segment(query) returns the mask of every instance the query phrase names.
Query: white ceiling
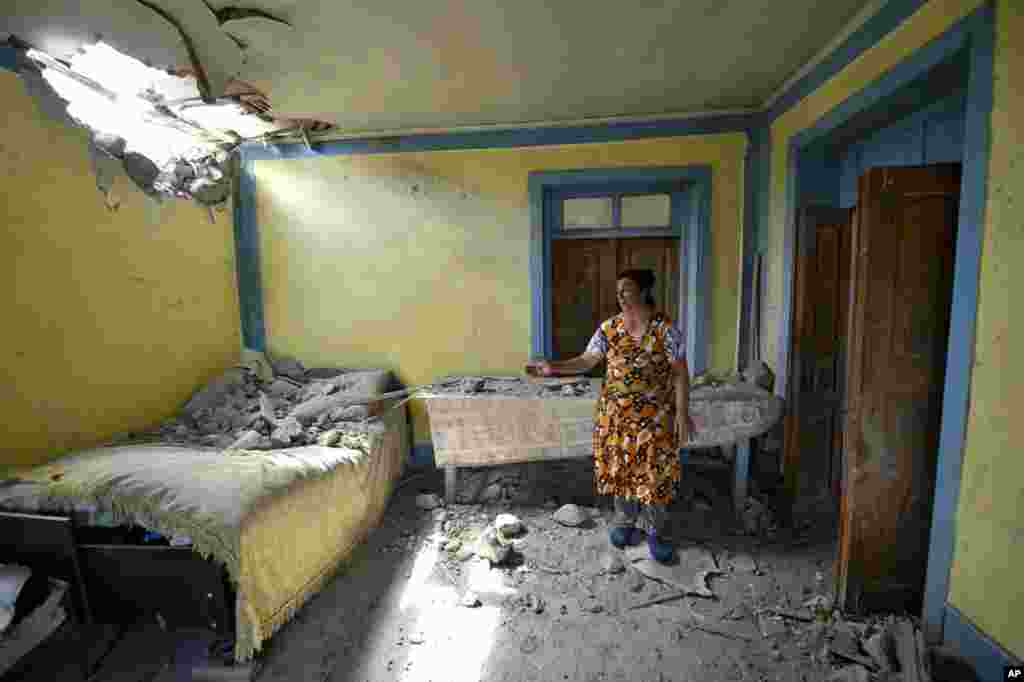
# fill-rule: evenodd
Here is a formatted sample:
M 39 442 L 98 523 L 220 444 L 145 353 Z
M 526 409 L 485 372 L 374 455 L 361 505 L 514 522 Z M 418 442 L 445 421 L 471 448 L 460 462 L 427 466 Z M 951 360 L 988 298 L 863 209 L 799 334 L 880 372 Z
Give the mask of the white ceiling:
M 670 116 L 760 108 L 816 55 L 877 8 L 880 0 L 677 0 L 620 2 L 572 0 L 511 0 L 473 3 L 465 0 L 256 0 L 240 6 L 262 9 L 290 23 L 291 28 L 260 19 L 235 20 L 221 26 L 203 0 L 149 0 L 172 13 L 192 39 L 216 91 L 233 76 L 257 85 L 269 94 L 277 115 L 293 117 L 314 117 L 335 122 L 343 132 L 435 130 L 494 125 L 567 122 L 608 117 Z M 99 36 L 121 50 L 159 66 L 188 65 L 188 56 L 175 29 L 137 0 L 4 0 L 0 32 L 9 32 L 58 57 Z M 226 29 L 249 45 L 240 49 Z M 225 0 L 215 0 L 213 7 L 227 7 Z

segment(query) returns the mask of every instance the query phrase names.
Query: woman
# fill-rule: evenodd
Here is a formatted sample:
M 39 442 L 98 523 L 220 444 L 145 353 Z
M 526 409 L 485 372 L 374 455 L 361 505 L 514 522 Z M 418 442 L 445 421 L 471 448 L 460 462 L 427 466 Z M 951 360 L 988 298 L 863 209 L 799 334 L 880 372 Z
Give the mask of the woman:
M 618 547 L 640 544 L 646 537 L 652 557 L 661 563 L 673 560 L 673 550 L 666 538 L 667 508 L 674 496 L 675 485 L 680 479 L 679 447 L 688 440 L 692 425 L 689 415 L 689 373 L 680 334 L 666 315 L 655 311 L 652 292 L 656 277 L 651 270 L 627 270 L 617 279 L 617 298 L 622 312 L 601 324 L 582 355 L 565 361 L 539 361 L 527 366 L 528 373 L 555 376 L 583 374 L 607 358 L 607 374 L 596 409 L 594 432 L 594 452 L 597 493 L 615 496 L 616 517 L 610 532 L 611 542 Z

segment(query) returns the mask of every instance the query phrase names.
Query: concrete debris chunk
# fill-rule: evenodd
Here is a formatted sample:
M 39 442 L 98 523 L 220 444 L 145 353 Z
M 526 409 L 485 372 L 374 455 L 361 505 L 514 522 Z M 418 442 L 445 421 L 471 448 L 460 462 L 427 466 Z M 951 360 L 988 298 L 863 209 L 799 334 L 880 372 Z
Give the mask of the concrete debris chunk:
M 523 528 L 522 522 L 515 516 L 511 514 L 499 514 L 494 521 L 494 526 L 498 532 L 505 538 L 513 537 L 518 535 L 522 532 Z
M 626 567 L 622 558 L 618 553 L 606 552 L 601 559 L 601 566 L 603 571 L 610 575 L 617 575 L 623 573 Z
M 304 431 L 302 424 L 293 418 L 289 417 L 281 421 L 271 435 L 271 440 L 277 443 L 287 445 L 297 440 L 303 435 Z
M 276 424 L 277 420 L 274 403 L 265 393 L 261 392 L 259 395 L 260 415 L 271 425 Z
M 341 438 L 342 432 L 336 429 L 332 429 L 320 434 L 317 439 L 317 443 L 322 446 L 331 447 L 337 446 Z
M 471 591 L 467 591 L 460 601 L 461 606 L 469 608 L 476 608 L 482 605 L 481 601 L 476 593 Z
M 305 379 L 305 369 L 299 361 L 293 358 L 285 357 L 281 357 L 272 362 L 275 374 L 285 376 L 293 379 L 300 380 Z
M 273 397 L 282 398 L 289 398 L 295 395 L 298 391 L 298 386 L 286 380 L 280 378 L 276 378 L 271 383 L 266 386 L 266 392 Z
M 851 665 L 840 669 L 832 673 L 828 678 L 828 682 L 870 682 L 870 675 L 868 670 L 862 666 L 858 665 Z
M 343 421 L 359 421 L 369 417 L 369 406 L 365 405 L 349 405 L 334 409 L 329 414 L 329 419 L 336 422 Z
M 478 541 L 477 546 L 476 553 L 480 558 L 488 560 L 492 566 L 501 564 L 506 561 L 511 551 L 511 546 L 504 543 L 496 530 L 491 526 L 486 529 Z
M 485 488 L 479 495 L 479 500 L 482 502 L 494 502 L 498 500 L 503 496 L 504 490 L 503 486 L 499 483 L 492 483 Z
M 237 387 L 246 382 L 247 370 L 236 368 L 227 371 L 194 394 L 184 407 L 183 411 L 186 415 L 195 416 L 196 412 L 200 410 L 213 408 L 223 403 L 227 396 Z
M 484 379 L 475 377 L 468 377 L 461 381 L 459 388 L 462 393 L 470 394 L 474 394 L 482 391 L 486 383 Z
M 757 621 L 759 630 L 764 638 L 775 640 L 788 634 L 788 630 L 782 620 L 765 613 L 759 613 Z
M 546 602 L 541 596 L 533 594 L 526 594 L 522 602 L 526 610 L 531 611 L 536 614 L 542 614 L 546 608 Z
M 418 494 L 415 501 L 418 508 L 425 510 L 433 510 L 441 506 L 442 504 L 441 500 L 438 495 L 431 493 Z
M 565 504 L 553 514 L 553 518 L 559 523 L 565 526 L 572 527 L 578 527 L 585 523 L 589 517 L 581 508 L 574 504 Z
M 734 571 L 744 573 L 753 573 L 757 571 L 757 565 L 753 557 L 746 554 L 738 554 L 730 557 L 728 560 Z
M 250 430 L 245 433 L 229 446 L 229 449 L 245 450 L 248 449 L 263 449 L 265 436 L 254 430 Z
M 886 630 L 880 630 L 862 642 L 862 647 L 878 667 L 880 671 L 885 672 L 892 670 L 892 644 L 887 635 Z
M 629 568 L 627 571 L 627 579 L 626 584 L 628 589 L 632 592 L 637 593 L 642 591 L 646 585 L 646 580 L 645 576 L 634 568 Z

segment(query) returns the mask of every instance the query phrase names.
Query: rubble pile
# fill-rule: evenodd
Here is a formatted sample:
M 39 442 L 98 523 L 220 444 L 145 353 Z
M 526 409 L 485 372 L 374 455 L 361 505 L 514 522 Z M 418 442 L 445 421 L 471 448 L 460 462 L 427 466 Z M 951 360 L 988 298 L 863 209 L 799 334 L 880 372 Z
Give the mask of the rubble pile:
M 514 377 L 457 376 L 444 379 L 431 388 L 433 392 L 441 394 L 455 394 L 472 396 L 483 395 L 505 395 L 526 398 L 538 398 L 561 397 L 577 398 L 581 397 L 597 399 L 599 391 L 599 383 L 586 377 L 554 378 L 545 380 Z
M 380 394 L 388 388 L 391 373 L 381 370 L 357 371 L 324 369 L 306 370 L 297 361 L 286 360 L 276 363 L 274 377 L 266 381 L 249 368 L 233 368 L 193 395 L 178 414 L 143 436 L 169 443 L 222 449 L 267 450 L 317 444 L 332 447 L 343 446 L 358 433 L 358 426 L 370 417 L 372 405 L 352 403 L 354 397 Z

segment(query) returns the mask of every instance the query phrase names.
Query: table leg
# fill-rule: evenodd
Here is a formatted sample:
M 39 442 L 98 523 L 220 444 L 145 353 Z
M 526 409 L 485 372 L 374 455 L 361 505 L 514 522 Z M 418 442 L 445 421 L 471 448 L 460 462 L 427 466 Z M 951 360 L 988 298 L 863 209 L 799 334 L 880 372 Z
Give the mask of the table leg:
M 738 517 L 743 514 L 748 493 L 748 484 L 750 469 L 751 444 L 749 439 L 742 439 L 735 446 L 734 469 L 733 499 L 735 511 Z
M 455 465 L 445 465 L 445 498 L 446 504 L 454 504 L 456 495 L 457 469 Z

